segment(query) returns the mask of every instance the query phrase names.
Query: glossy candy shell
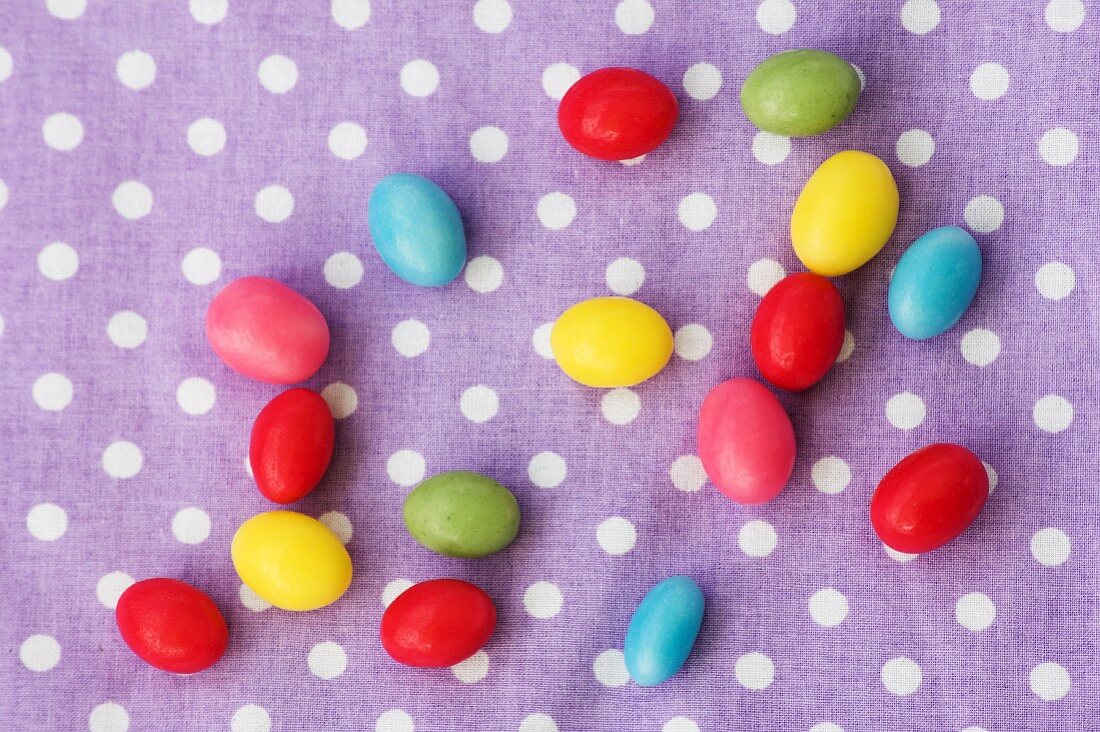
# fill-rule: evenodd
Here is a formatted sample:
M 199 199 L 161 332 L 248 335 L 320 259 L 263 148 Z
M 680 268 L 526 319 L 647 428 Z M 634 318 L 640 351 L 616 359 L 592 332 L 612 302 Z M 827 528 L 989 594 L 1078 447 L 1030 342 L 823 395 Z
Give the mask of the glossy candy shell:
M 934 337 L 950 329 L 962 318 L 976 294 L 982 274 L 982 257 L 976 241 L 967 231 L 956 226 L 946 226 L 929 231 L 913 242 L 898 262 L 889 286 L 888 301 L 890 318 L 897 330 L 910 339 L 921 340 Z
M 299 388 L 286 391 L 272 399 L 257 416 L 252 428 L 249 455 L 252 471 L 260 491 L 266 498 L 277 503 L 288 504 L 301 499 L 314 489 L 327 471 L 334 451 L 335 437 L 334 419 L 326 401 L 318 394 L 308 389 Z
M 780 135 L 796 137 L 817 135 L 826 132 L 845 120 L 855 107 L 861 92 L 859 76 L 847 61 L 831 53 L 813 49 L 797 49 L 780 52 L 766 59 L 753 68 L 742 85 L 740 98 L 743 111 L 757 128 Z
M 637 607 L 627 630 L 624 646 L 625 663 L 631 678 L 641 686 L 653 686 L 668 680 L 682 667 L 692 650 L 699 632 L 704 612 L 704 598 L 697 584 L 687 576 L 673 576 L 654 586 Z
M 436 579 L 415 584 L 396 598 L 384 612 L 381 623 L 381 641 L 386 652 L 399 663 L 417 667 L 448 667 L 469 658 L 487 643 L 495 628 L 496 612 L 491 599 L 479 588 L 469 583 L 453 579 Z
M 179 674 L 192 674 L 210 667 L 224 654 L 228 643 L 228 629 L 225 619 L 212 599 L 203 592 L 184 582 L 167 578 L 153 578 L 137 582 L 122 592 L 116 607 L 116 622 L 123 640 L 142 660 L 159 669 Z
M 520 510 L 514 495 L 506 488 L 490 478 L 469 471 L 452 471 L 436 475 L 423 482 L 407 495 L 403 507 L 404 523 L 411 536 L 423 546 L 444 556 L 459 557 L 481 557 L 497 552 L 509 545 L 518 533 L 520 522 Z

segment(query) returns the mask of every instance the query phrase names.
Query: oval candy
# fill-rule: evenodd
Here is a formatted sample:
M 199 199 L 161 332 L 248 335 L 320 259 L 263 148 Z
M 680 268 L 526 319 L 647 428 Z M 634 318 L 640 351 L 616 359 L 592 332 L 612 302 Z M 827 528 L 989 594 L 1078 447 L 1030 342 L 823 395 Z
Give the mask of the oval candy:
M 264 277 L 244 277 L 231 282 L 218 293 L 209 305 L 205 320 L 205 332 L 210 345 L 221 360 L 237 372 L 259 381 L 276 384 L 290 384 L 308 379 L 320 368 L 327 356 L 330 344 L 330 332 L 324 317 L 313 303 L 283 284 Z
M 179 674 L 192 674 L 208 668 L 222 657 L 228 645 L 228 629 L 224 617 L 214 602 L 207 594 L 184 582 L 168 578 L 152 578 L 137 582 L 126 589 L 119 598 L 114 616 L 123 641 L 142 660 L 159 669 Z
M 668 680 L 683 666 L 692 650 L 700 629 L 704 611 L 704 597 L 699 587 L 691 578 L 684 576 L 673 576 L 659 583 L 650 590 L 634 612 L 627 631 L 624 646 L 624 653 L 627 670 L 632 679 L 641 686 L 654 686 Z
M 608 67 L 587 74 L 572 85 L 561 99 L 558 112 L 559 128 L 568 143 L 583 154 L 603 160 L 615 161 L 635 158 L 652 151 L 667 139 L 677 120 L 678 106 L 675 96 L 665 84 L 647 73 L 632 68 Z
M 565 311 L 556 321 L 551 331 L 551 350 L 558 365 L 571 378 L 586 386 L 601 388 L 628 387 L 642 382 L 657 374 L 668 362 L 673 351 L 673 334 L 665 319 L 655 310 L 633 299 L 622 297 L 599 297 L 577 303 Z
M 899 332 L 910 339 L 922 340 L 934 337 L 948 330 L 958 322 L 969 307 L 978 289 L 982 271 L 982 258 L 977 242 L 968 232 L 958 226 L 945 226 L 927 232 L 910 245 L 897 264 L 889 286 L 888 307 L 891 320 Z
M 415 584 L 398 596 L 386 609 L 381 620 L 381 642 L 387 654 L 400 663 L 416 667 L 448 667 L 467 659 L 483 647 L 492 635 L 496 621 L 495 607 L 486 593 L 475 585 L 455 579 L 435 579 Z
M 837 288 L 826 278 L 810 273 L 795 273 L 784 278 L 769 290 L 758 305 L 750 330 L 751 352 L 758 368 L 766 380 L 777 387 L 794 391 L 804 390 L 818 382 L 835 363 L 843 344 L 845 325 L 844 303 Z
M 231 552 L 234 567 L 241 580 L 260 597 L 274 606 L 290 611 L 309 611 L 331 604 L 342 596 L 350 584 L 352 576 L 352 563 L 347 551 L 337 536 L 319 521 L 300 513 L 285 511 L 272 511 L 254 516 L 241 525 L 232 539 Z
M 253 474 L 260 491 L 269 500 L 283 504 L 293 503 L 310 493 L 318 484 L 328 469 L 334 451 L 335 437 L 334 419 L 326 401 L 316 392 L 302 387 L 286 391 L 272 399 L 261 411 L 254 422 L 250 440 L 249 459 Z
M 977 517 L 989 495 L 988 475 L 981 460 L 965 448 L 953 444 L 941 443 L 927 446 L 911 454 L 896 465 L 882 478 L 871 500 L 870 515 L 872 526 L 883 543 L 896 551 L 911 554 L 927 552 L 942 546 L 960 535 Z
M 520 521 L 520 510 L 514 495 L 498 482 L 479 474 L 467 471 L 452 471 L 436 475 L 424 481 L 406 496 L 403 508 L 404 523 L 410 535 L 423 546 L 444 556 L 469 558 L 485 556 L 501 550 L 510 544 L 518 533 Z
M 782 491 L 789 479 L 795 462 L 796 446 L 793 427 L 785 410 L 776 397 L 759 382 L 746 378 L 734 378 L 716 386 L 707 395 L 700 410 L 697 435 L 699 456 L 707 475 L 719 490 L 732 500 L 745 505 L 761 504 L 773 499 Z
M 826 132 L 845 120 L 856 106 L 861 90 L 860 79 L 854 67 L 842 58 L 824 51 L 812 49 L 795 49 L 775 54 L 756 65 L 742 83 L 740 99 L 743 112 L 757 128 L 775 134 L 792 137 L 812 136 Z
M 882 160 L 866 152 L 850 150 L 835 154 L 822 163 L 805 184 L 794 206 L 790 228 L 793 247 L 800 260 L 811 271 L 824 276 L 836 276 L 846 274 L 865 264 L 879 252 L 893 233 L 898 218 L 899 198 L 897 186 L 889 169 Z
M 467 250 L 466 239 L 460 214 L 452 199 L 437 185 L 424 177 L 407 173 L 395 173 L 384 178 L 373 188 L 368 205 L 369 230 L 375 247 L 387 267 L 402 280 L 418 286 L 432 287 L 445 285 L 456 278 L 466 262 Z

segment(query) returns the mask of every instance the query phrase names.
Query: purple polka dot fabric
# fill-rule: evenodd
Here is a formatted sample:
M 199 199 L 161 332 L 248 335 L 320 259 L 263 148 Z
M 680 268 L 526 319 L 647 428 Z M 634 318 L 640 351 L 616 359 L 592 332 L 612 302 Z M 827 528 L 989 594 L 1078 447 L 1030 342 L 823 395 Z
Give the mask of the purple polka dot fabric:
M 1099 10 L 1078 0 L 842 3 L 817 0 L 434 1 L 25 0 L 0 7 L 0 364 L 4 368 L 0 728 L 7 730 L 459 731 L 936 730 L 1084 730 L 1096 727 L 1098 569 L 1095 267 Z M 758 300 L 782 275 L 802 269 L 789 244 L 788 219 L 800 186 L 828 155 L 862 149 L 886 160 L 900 185 L 901 213 L 894 237 L 870 264 L 836 281 L 846 301 L 848 336 L 838 364 L 816 388 L 780 397 L 795 425 L 799 455 L 789 488 L 766 506 L 739 507 L 709 485 L 696 455 L 695 416 L 708 389 L 731 376 L 755 376 L 747 329 Z M 357 573 L 345 597 L 325 609 L 300 615 L 274 609 L 241 585 L 228 559 L 231 536 L 244 519 L 273 507 L 259 495 L 245 465 L 251 420 L 281 389 L 247 380 L 218 362 L 203 337 L 203 313 L 219 288 L 245 274 L 278 278 L 317 303 L 334 333 L 330 359 L 306 385 L 323 393 L 338 420 L 335 461 L 321 487 L 295 507 L 326 522 L 347 543 Z M 977 521 L 950 546 L 916 558 L 886 551 L 870 527 L 867 504 L 880 476 L 915 448 L 942 441 L 962 443 L 985 461 L 994 491 Z M 632 389 L 592 390 L 570 381 L 549 358 L 549 324 L 573 302 L 617 292 L 658 308 L 676 332 L 676 355 L 662 374 Z M 556 102 L 580 75 L 611 64 L 642 68 L 670 85 L 682 107 L 672 138 L 643 159 L 608 164 L 576 154 L 556 130 Z M 426 175 L 452 194 L 465 220 L 471 257 L 461 278 L 441 289 L 417 289 L 391 275 L 372 248 L 365 213 L 370 188 L 396 170 Z M 755 130 L 739 111 L 739 82 L 766 55 L 803 46 L 835 51 L 859 67 L 866 88 L 852 117 L 821 137 L 793 140 Z M 120 641 L 111 609 L 131 581 L 156 576 L 181 578 L 211 594 L 227 617 L 232 638 L 224 659 L 202 674 L 177 678 L 141 663 Z M 400 667 L 383 653 L 377 632 L 384 606 L 412 582 L 455 576 L 484 587 L 499 608 L 498 630 L 483 651 L 450 670 Z M 402 528 L 401 501 L 423 477 L 454 468 L 483 472 L 514 490 L 524 513 L 519 538 L 509 549 L 478 561 L 442 558 L 418 546 Z M 925 230 L 965 225 L 978 239 L 986 266 L 975 303 L 954 329 L 926 343 L 904 340 L 885 313 L 889 274 L 906 246 Z M 704 589 L 708 608 L 696 649 L 680 673 L 664 685 L 645 689 L 628 680 L 621 651 L 630 613 L 651 586 L 672 574 L 689 574 Z

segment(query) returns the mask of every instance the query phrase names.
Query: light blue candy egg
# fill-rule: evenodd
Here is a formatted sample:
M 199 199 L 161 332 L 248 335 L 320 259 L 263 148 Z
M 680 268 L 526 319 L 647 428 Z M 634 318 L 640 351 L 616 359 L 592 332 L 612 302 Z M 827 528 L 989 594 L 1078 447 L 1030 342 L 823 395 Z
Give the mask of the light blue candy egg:
M 638 606 L 630 622 L 625 639 L 624 653 L 627 670 L 636 683 L 643 686 L 655 686 L 672 677 L 683 665 L 691 652 L 699 632 L 704 610 L 704 599 L 701 590 L 693 580 L 685 576 L 672 576 L 653 587 Z
M 419 286 L 440 286 L 451 282 L 460 272 L 466 261 L 466 242 L 461 218 L 453 201 L 440 187 L 426 178 L 414 174 L 398 173 L 387 176 L 377 184 L 371 194 L 368 207 L 369 229 L 375 246 L 386 266 L 403 280 Z
M 898 263 L 889 286 L 888 299 L 889 315 L 897 330 L 910 339 L 922 340 L 934 337 L 946 331 L 956 324 L 971 304 L 979 285 L 982 269 L 981 253 L 974 238 L 964 229 L 954 226 L 946 226 L 929 231 L 917 239 L 905 252 Z

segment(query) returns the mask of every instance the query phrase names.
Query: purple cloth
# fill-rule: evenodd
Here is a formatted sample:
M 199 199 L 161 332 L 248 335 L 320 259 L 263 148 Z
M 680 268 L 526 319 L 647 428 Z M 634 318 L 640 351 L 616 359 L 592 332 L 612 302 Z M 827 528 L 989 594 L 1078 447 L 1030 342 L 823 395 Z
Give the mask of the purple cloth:
M 1079 23 L 1077 0 L 873 3 L 650 0 L 622 2 L 513 2 L 510 24 L 502 0 L 410 2 L 321 2 L 218 0 L 18 0 L 0 6 L 0 364 L 4 369 L 0 729 L 501 730 L 1082 730 L 1096 727 L 1098 568 L 1095 273 L 1098 79 L 1097 7 Z M 746 331 L 760 295 L 782 270 L 800 271 L 786 228 L 798 189 L 826 156 L 851 147 L 879 154 L 895 173 L 903 201 L 895 237 L 868 266 L 839 279 L 855 349 L 813 390 L 782 396 L 797 430 L 799 457 L 788 489 L 765 507 L 738 507 L 698 477 L 694 419 L 708 388 L 731 376 L 755 376 Z M 244 274 L 279 278 L 317 303 L 334 332 L 330 359 L 307 385 L 325 392 L 342 415 L 328 478 L 297 509 L 350 522 L 355 581 L 340 602 L 306 615 L 247 607 L 228 556 L 239 523 L 268 508 L 243 466 L 252 418 L 281 389 L 249 381 L 219 363 L 203 338 L 203 313 L 218 288 Z M 908 562 L 893 558 L 874 537 L 866 508 L 878 478 L 913 449 L 943 440 L 971 447 L 1000 477 L 975 525 L 950 546 Z M 635 290 L 679 331 L 678 354 L 657 378 L 611 396 L 573 383 L 538 351 L 543 326 L 579 299 Z M 668 142 L 635 166 L 598 162 L 569 149 L 556 128 L 554 86 L 569 82 L 558 62 L 588 72 L 609 64 L 641 67 L 668 83 L 681 101 L 681 120 Z M 394 170 L 425 174 L 453 195 L 467 227 L 472 262 L 464 278 L 440 289 L 416 289 L 388 273 L 369 242 L 365 207 L 372 184 Z M 446 576 L 477 582 L 497 603 L 500 622 L 485 654 L 453 671 L 401 668 L 382 652 L 377 631 L 388 584 Z M 789 141 L 756 133 L 738 109 L 739 83 L 754 64 L 777 50 L 810 46 L 840 53 L 863 71 L 868 85 L 851 119 L 824 136 Z M 231 624 L 230 650 L 214 668 L 188 678 L 146 667 L 120 641 L 110 608 L 129 578 L 179 577 L 210 593 Z M 519 539 L 504 552 L 472 562 L 434 556 L 405 534 L 400 507 L 420 476 L 452 469 L 480 470 L 513 489 L 524 511 Z M 952 331 L 928 342 L 905 341 L 886 317 L 887 278 L 905 246 L 928 228 L 967 224 L 981 244 L 986 268 L 975 304 Z M 680 674 L 656 689 L 627 683 L 618 653 L 635 603 L 661 578 L 690 574 L 706 592 L 707 612 L 697 647 Z

